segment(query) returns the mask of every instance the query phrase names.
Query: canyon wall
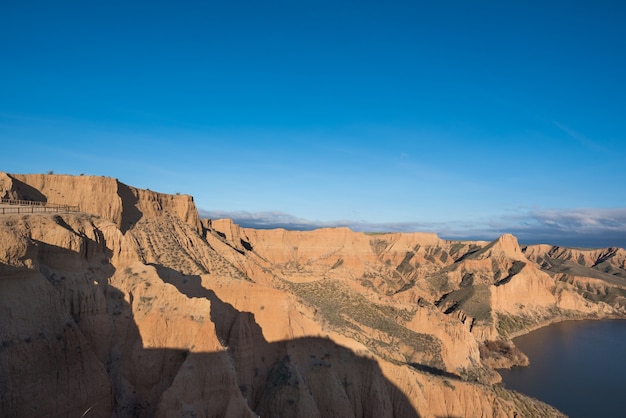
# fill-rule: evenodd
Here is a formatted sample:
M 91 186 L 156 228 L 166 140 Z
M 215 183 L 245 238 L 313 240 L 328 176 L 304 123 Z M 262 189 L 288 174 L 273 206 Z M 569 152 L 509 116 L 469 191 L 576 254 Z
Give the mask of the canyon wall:
M 170 195 L 132 187 L 124 184 L 113 178 L 97 176 L 80 176 L 45 174 L 32 174 L 24 175 L 0 173 L 0 198 L 22 199 L 61 205 L 78 206 L 82 212 L 98 215 L 113 222 L 119 226 L 122 231 L 126 231 L 143 217 L 155 217 L 165 211 L 179 218 L 200 232 L 201 228 L 199 216 L 192 197 L 188 195 Z
M 506 235 L 492 242 L 452 242 L 427 233 L 397 234 L 363 234 L 339 227 L 306 232 L 241 228 L 229 220 L 199 220 L 192 197 L 166 195 L 134 188 L 105 177 L 45 175 L 0 175 L 0 197 L 80 206 L 80 212 L 0 215 L 0 416 L 224 416 L 241 417 L 274 416 L 309 417 L 561 416 L 548 405 L 499 387 L 495 367 L 523 364 L 525 359 L 510 341 L 511 337 L 557 320 L 581 318 L 624 317 L 626 304 L 623 250 L 611 249 L 580 253 L 549 247 L 520 247 L 514 236 Z

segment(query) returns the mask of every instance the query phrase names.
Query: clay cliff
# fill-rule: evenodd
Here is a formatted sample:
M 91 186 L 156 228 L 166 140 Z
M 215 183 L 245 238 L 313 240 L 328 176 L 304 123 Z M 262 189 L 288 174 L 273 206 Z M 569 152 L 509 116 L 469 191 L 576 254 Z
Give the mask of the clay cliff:
M 168 417 L 191 416 L 214 417 L 312 417 L 561 416 L 548 405 L 500 387 L 495 368 L 525 363 L 525 356 L 511 343 L 511 337 L 563 319 L 622 317 L 626 314 L 626 275 L 624 249 L 574 250 L 543 246 L 520 247 L 514 237 L 506 234 L 493 242 L 458 242 L 442 240 L 434 234 L 363 234 L 340 227 L 307 232 L 243 229 L 229 220 L 200 220 L 192 197 L 166 195 L 134 188 L 106 177 L 47 175 L 0 175 L 0 197 L 79 206 L 79 212 L 0 215 L 0 416 Z
M 31 174 L 25 175 L 0 173 L 0 199 L 5 198 L 43 202 L 55 204 L 78 206 L 82 212 L 98 215 L 113 222 L 124 232 L 145 217 L 153 217 L 165 212 L 175 216 L 200 232 L 201 231 L 200 220 L 192 197 L 188 195 L 171 195 L 158 193 L 128 186 L 111 177 Z

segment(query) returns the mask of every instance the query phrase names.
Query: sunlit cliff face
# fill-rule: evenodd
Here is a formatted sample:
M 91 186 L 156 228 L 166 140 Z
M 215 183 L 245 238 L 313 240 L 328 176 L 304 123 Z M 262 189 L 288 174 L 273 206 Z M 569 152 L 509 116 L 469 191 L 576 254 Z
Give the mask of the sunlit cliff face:
M 558 416 L 559 412 L 542 403 L 491 385 L 500 378 L 492 368 L 524 363 L 525 358 L 510 341 L 510 337 L 563 318 L 623 316 L 626 301 L 621 291 L 626 276 L 623 251 L 576 252 L 552 247 L 520 248 L 514 236 L 506 235 L 491 243 L 443 241 L 433 234 L 363 234 L 340 228 L 301 232 L 278 230 L 264 231 L 241 228 L 227 220 L 199 220 L 192 198 L 139 190 L 109 178 L 45 175 L 1 175 L 0 196 L 80 206 L 80 212 L 0 215 L 0 325 L 2 340 L 0 347 L 0 407 L 2 416 L 65 415 L 112 416 L 302 416 Z

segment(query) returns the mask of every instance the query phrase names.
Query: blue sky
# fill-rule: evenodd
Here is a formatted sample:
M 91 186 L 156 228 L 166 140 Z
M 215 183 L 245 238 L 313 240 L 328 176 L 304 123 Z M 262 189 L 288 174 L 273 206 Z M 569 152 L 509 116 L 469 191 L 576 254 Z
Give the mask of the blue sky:
M 614 1 L 384 1 L 249 1 L 157 2 L 85 1 L 32 2 L 27 0 L 0 5 L 0 140 L 3 158 L 0 170 L 12 173 L 55 173 L 107 175 L 134 186 L 169 193 L 191 193 L 204 216 L 231 217 L 245 226 L 303 228 L 342 225 L 369 231 L 437 231 L 442 237 L 491 239 L 510 231 L 523 241 L 583 246 L 626 245 L 626 3 Z

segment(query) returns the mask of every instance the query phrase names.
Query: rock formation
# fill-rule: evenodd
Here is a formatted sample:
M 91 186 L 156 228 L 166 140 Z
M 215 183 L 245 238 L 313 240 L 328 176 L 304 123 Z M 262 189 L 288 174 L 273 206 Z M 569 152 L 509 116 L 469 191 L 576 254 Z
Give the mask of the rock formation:
M 87 176 L 0 174 L 0 197 L 79 206 L 79 213 L 0 214 L 0 416 L 171 417 L 253 417 L 262 416 L 311 417 L 560 416 L 560 412 L 540 402 L 500 387 L 495 369 L 528 361 L 509 339 L 540 326 L 566 319 L 620 317 L 626 315 L 626 253 L 623 249 L 577 250 L 545 246 L 520 247 L 514 237 L 507 234 L 490 243 L 445 241 L 433 234 L 363 234 L 340 227 L 307 232 L 243 229 L 229 220 L 200 220 L 191 196 L 165 195 L 124 185 L 115 179 Z

